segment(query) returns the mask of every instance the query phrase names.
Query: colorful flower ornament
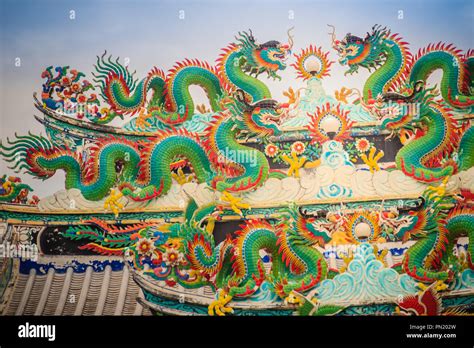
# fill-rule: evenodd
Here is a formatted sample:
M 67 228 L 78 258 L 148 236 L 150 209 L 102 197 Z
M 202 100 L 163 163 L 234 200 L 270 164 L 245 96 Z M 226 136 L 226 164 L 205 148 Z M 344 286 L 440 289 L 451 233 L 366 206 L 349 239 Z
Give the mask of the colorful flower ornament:
M 71 83 L 71 82 L 70 78 L 69 78 L 65 76 L 65 78 L 64 76 L 61 80 L 61 85 L 67 87 L 65 86 L 69 86 Z
M 171 266 L 169 267 L 176 266 L 182 264 L 185 260 L 184 255 L 181 253 L 176 249 L 168 249 L 163 255 L 163 260 L 167 266 Z
M 369 141 L 365 138 L 361 138 L 357 139 L 355 144 L 356 148 L 359 152 L 366 152 L 370 149 L 371 145 Z
M 300 141 L 295 141 L 291 146 L 291 151 L 296 153 L 297 155 L 301 155 L 306 149 L 305 144 Z
M 78 83 L 76 82 L 71 85 L 71 89 L 72 91 L 77 93 L 78 92 L 81 90 L 81 85 Z
M 153 241 L 147 238 L 140 238 L 137 243 L 137 250 L 139 253 L 140 254 L 145 255 L 147 256 L 152 254 L 155 249 L 153 242 Z
M 276 146 L 272 144 L 268 144 L 265 148 L 265 152 L 266 156 L 271 157 L 271 158 L 275 157 L 279 150 L 280 149 Z

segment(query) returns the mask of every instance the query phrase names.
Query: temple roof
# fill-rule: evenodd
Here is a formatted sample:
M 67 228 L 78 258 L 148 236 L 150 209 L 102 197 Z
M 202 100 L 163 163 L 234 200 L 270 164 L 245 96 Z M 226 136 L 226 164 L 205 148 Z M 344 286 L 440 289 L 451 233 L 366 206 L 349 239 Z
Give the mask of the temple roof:
M 84 272 L 76 272 L 74 267 L 68 267 L 64 273 L 51 266 L 44 275 L 32 267 L 27 274 L 19 272 L 13 275 L 0 307 L 0 314 L 5 315 L 150 315 L 149 309 L 145 309 L 136 301 L 136 297 L 143 297 L 141 290 L 133 280 L 127 267 L 115 270 L 108 264 L 103 270 L 98 270 L 91 266 L 87 266 Z

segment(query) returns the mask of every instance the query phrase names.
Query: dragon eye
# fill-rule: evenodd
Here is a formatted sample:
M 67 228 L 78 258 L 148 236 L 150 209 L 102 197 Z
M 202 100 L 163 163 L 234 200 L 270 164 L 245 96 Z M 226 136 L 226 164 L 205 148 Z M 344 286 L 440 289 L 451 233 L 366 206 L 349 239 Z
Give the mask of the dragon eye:
M 357 47 L 353 46 L 350 46 L 345 49 L 345 53 L 349 55 L 355 55 L 357 52 Z

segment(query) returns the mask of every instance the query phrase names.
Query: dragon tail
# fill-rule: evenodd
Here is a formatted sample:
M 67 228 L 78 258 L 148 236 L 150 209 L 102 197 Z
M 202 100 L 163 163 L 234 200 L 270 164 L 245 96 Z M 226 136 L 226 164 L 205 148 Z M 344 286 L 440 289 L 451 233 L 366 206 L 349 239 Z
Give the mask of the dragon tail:
M 120 114 L 128 114 L 133 115 L 139 111 L 146 103 L 147 92 L 151 89 L 154 92 L 151 100 L 151 105 L 158 105 L 163 102 L 163 98 L 165 83 L 164 72 L 154 67 L 145 78 L 139 81 L 134 77 L 135 72 L 131 73 L 128 69 L 121 64 L 118 57 L 113 61 L 111 56 L 105 59 L 106 51 L 101 57 L 97 56 L 97 61 L 95 66 L 96 74 L 93 73 L 94 79 L 101 92 L 100 94 L 108 103 L 113 111 Z
M 65 232 L 61 232 L 62 236 L 69 239 L 79 241 L 86 241 L 87 243 L 79 247 L 80 250 L 90 250 L 103 255 L 123 255 L 124 249 L 135 243 L 134 236 L 142 230 L 152 226 L 153 224 L 147 222 L 123 226 L 108 225 L 105 221 L 93 218 L 93 219 L 86 221 L 87 225 L 71 226 Z
M 35 135 L 29 132 L 28 135 L 24 136 L 15 135 L 16 139 L 12 141 L 7 138 L 7 144 L 5 144 L 0 141 L 0 154 L 5 162 L 11 164 L 7 167 L 13 170 L 17 173 L 23 172 L 37 177 L 44 178 L 51 177 L 50 173 L 44 172 L 34 166 L 31 166 L 31 158 L 30 154 L 37 152 L 49 153 L 57 150 L 57 147 L 48 139 L 42 136 Z
M 16 140 L 8 141 L 8 145 L 0 144 L 0 153 L 7 162 L 14 163 L 9 167 L 17 172 L 22 171 L 33 176 L 44 180 L 54 175 L 61 168 L 66 174 L 65 189 L 78 188 L 87 200 L 101 200 L 117 182 L 117 171 L 116 167 L 119 162 L 124 165 L 121 172 L 124 177 L 134 180 L 138 173 L 139 152 L 136 144 L 125 139 L 111 137 L 103 139 L 92 147 L 89 155 L 84 158 L 82 154 L 63 146 L 56 146 L 44 137 L 31 135 L 25 136 L 17 136 Z
M 212 236 L 206 236 L 203 234 L 194 234 L 192 238 L 187 242 L 186 249 L 186 256 L 192 268 L 198 270 L 211 277 L 217 274 L 221 269 L 226 256 L 229 255 L 232 249 L 232 243 L 230 237 L 226 238 L 223 242 L 216 246 L 215 245 L 214 240 Z
M 268 253 L 272 255 L 272 269 L 275 271 L 279 266 L 279 259 L 276 244 L 277 238 L 274 227 L 268 222 L 264 220 L 248 220 L 245 224 L 241 225 L 241 229 L 236 232 L 236 237 L 233 243 L 235 248 L 242 251 L 232 255 L 232 275 L 226 285 L 229 294 L 233 297 L 246 297 L 250 296 L 256 292 L 264 280 L 266 275 L 263 263 L 260 256 L 260 250 L 264 250 Z

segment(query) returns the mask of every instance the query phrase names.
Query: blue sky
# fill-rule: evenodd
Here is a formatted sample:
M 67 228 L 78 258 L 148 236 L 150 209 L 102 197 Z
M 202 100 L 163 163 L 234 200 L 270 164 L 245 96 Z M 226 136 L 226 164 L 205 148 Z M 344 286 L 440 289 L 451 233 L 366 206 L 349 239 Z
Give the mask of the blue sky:
M 13 136 L 15 131 L 21 134 L 31 130 L 38 133 L 42 130 L 32 116 L 37 112 L 33 106 L 32 93 L 40 90 L 42 81 L 40 75 L 46 66 L 68 65 L 85 73 L 90 80 L 96 56 L 106 50 L 115 56 L 129 57 L 131 70 L 137 69 L 137 76 L 142 77 L 155 65 L 167 71 L 178 59 L 197 58 L 213 63 L 218 56 L 221 48 L 232 42 L 237 32 L 251 28 L 258 42 L 273 40 L 285 41 L 287 29 L 294 26 L 296 52 L 312 43 L 330 51 L 330 42 L 327 24 L 335 24 L 339 38 L 349 32 L 362 37 L 375 24 L 382 24 L 401 34 L 409 43 L 412 53 L 432 42 L 448 42 L 463 50 L 474 48 L 474 2 L 470 0 L 401 0 L 393 1 L 307 0 L 285 1 L 253 0 L 196 1 L 108 0 L 99 1 L 55 0 L 0 0 L 0 113 L 1 137 Z M 324 81 L 325 90 L 330 93 L 343 86 L 361 88 L 369 73 L 363 73 L 347 78 L 343 77 L 344 68 L 334 64 L 330 78 Z M 294 71 L 290 66 L 282 74 L 282 82 L 267 82 L 275 98 L 283 101 L 282 92 L 290 86 L 299 87 L 302 83 L 296 80 Z M 61 188 L 63 176 L 57 174 L 46 186 L 29 179 L 40 195 L 49 194 Z M 15 67 L 15 58 L 21 58 L 21 67 Z M 201 98 L 202 92 L 195 90 L 197 99 Z M 75 11 L 75 19 L 70 19 L 70 11 Z M 179 19 L 180 11 L 184 11 L 184 19 Z M 332 51 L 330 57 L 335 61 L 336 55 Z M 1 173 L 7 171 L 2 162 Z M 403 11 L 403 18 L 399 19 L 399 11 Z

